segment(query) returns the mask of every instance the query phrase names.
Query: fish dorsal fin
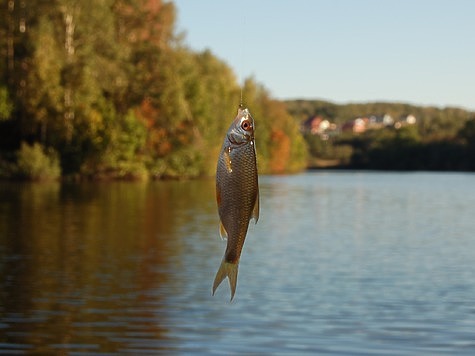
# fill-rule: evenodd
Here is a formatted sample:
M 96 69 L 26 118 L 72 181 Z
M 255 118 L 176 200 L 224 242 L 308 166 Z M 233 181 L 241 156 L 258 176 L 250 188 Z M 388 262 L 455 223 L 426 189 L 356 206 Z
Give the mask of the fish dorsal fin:
M 220 220 L 219 229 L 220 236 L 223 240 L 227 240 L 228 236 L 228 234 L 224 226 Z
M 257 193 L 256 199 L 253 210 L 251 217 L 252 218 L 253 218 L 256 224 L 259 218 L 259 210 L 260 212 L 259 205 L 259 190 Z

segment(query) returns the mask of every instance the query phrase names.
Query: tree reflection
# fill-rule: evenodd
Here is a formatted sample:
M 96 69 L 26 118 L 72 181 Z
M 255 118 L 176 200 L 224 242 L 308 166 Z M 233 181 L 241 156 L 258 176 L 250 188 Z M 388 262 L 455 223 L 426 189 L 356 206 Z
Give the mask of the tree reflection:
M 186 233 L 197 216 L 214 213 L 213 181 L 173 182 L 84 184 L 2 184 L 0 188 L 0 279 L 0 321 L 4 326 L 0 343 L 23 345 L 30 351 L 49 353 L 55 350 L 109 352 L 147 348 L 160 349 L 167 346 L 168 299 L 178 290 L 183 289 L 183 269 L 186 263 L 189 246 Z

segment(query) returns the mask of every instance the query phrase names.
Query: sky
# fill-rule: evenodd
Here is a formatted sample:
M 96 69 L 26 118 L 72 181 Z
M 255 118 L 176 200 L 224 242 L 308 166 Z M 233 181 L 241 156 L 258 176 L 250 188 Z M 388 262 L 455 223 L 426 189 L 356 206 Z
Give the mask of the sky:
M 174 0 L 177 10 L 177 31 L 185 33 L 185 44 L 197 51 L 208 49 L 232 68 L 239 82 L 250 76 L 266 87 L 275 99 L 322 99 L 339 103 L 385 101 L 442 107 L 453 106 L 475 110 L 475 1 L 470 0 L 227 0 Z

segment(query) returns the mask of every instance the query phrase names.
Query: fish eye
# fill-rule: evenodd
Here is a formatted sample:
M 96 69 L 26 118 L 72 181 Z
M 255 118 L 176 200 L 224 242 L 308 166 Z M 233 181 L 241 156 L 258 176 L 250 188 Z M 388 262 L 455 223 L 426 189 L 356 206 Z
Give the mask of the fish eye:
M 241 128 L 246 131 L 250 131 L 252 129 L 252 125 L 250 121 L 248 120 L 244 120 L 241 124 Z

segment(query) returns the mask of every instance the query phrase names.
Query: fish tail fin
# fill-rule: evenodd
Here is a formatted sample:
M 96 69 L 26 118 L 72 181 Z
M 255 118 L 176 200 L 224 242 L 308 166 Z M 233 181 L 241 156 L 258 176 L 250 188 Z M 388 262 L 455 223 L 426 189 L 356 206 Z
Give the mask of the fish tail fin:
M 230 287 L 231 291 L 231 302 L 235 293 L 237 282 L 238 267 L 238 263 L 233 263 L 227 262 L 223 260 L 218 270 L 214 280 L 213 287 L 213 296 L 217 288 L 226 277 L 228 277 Z

